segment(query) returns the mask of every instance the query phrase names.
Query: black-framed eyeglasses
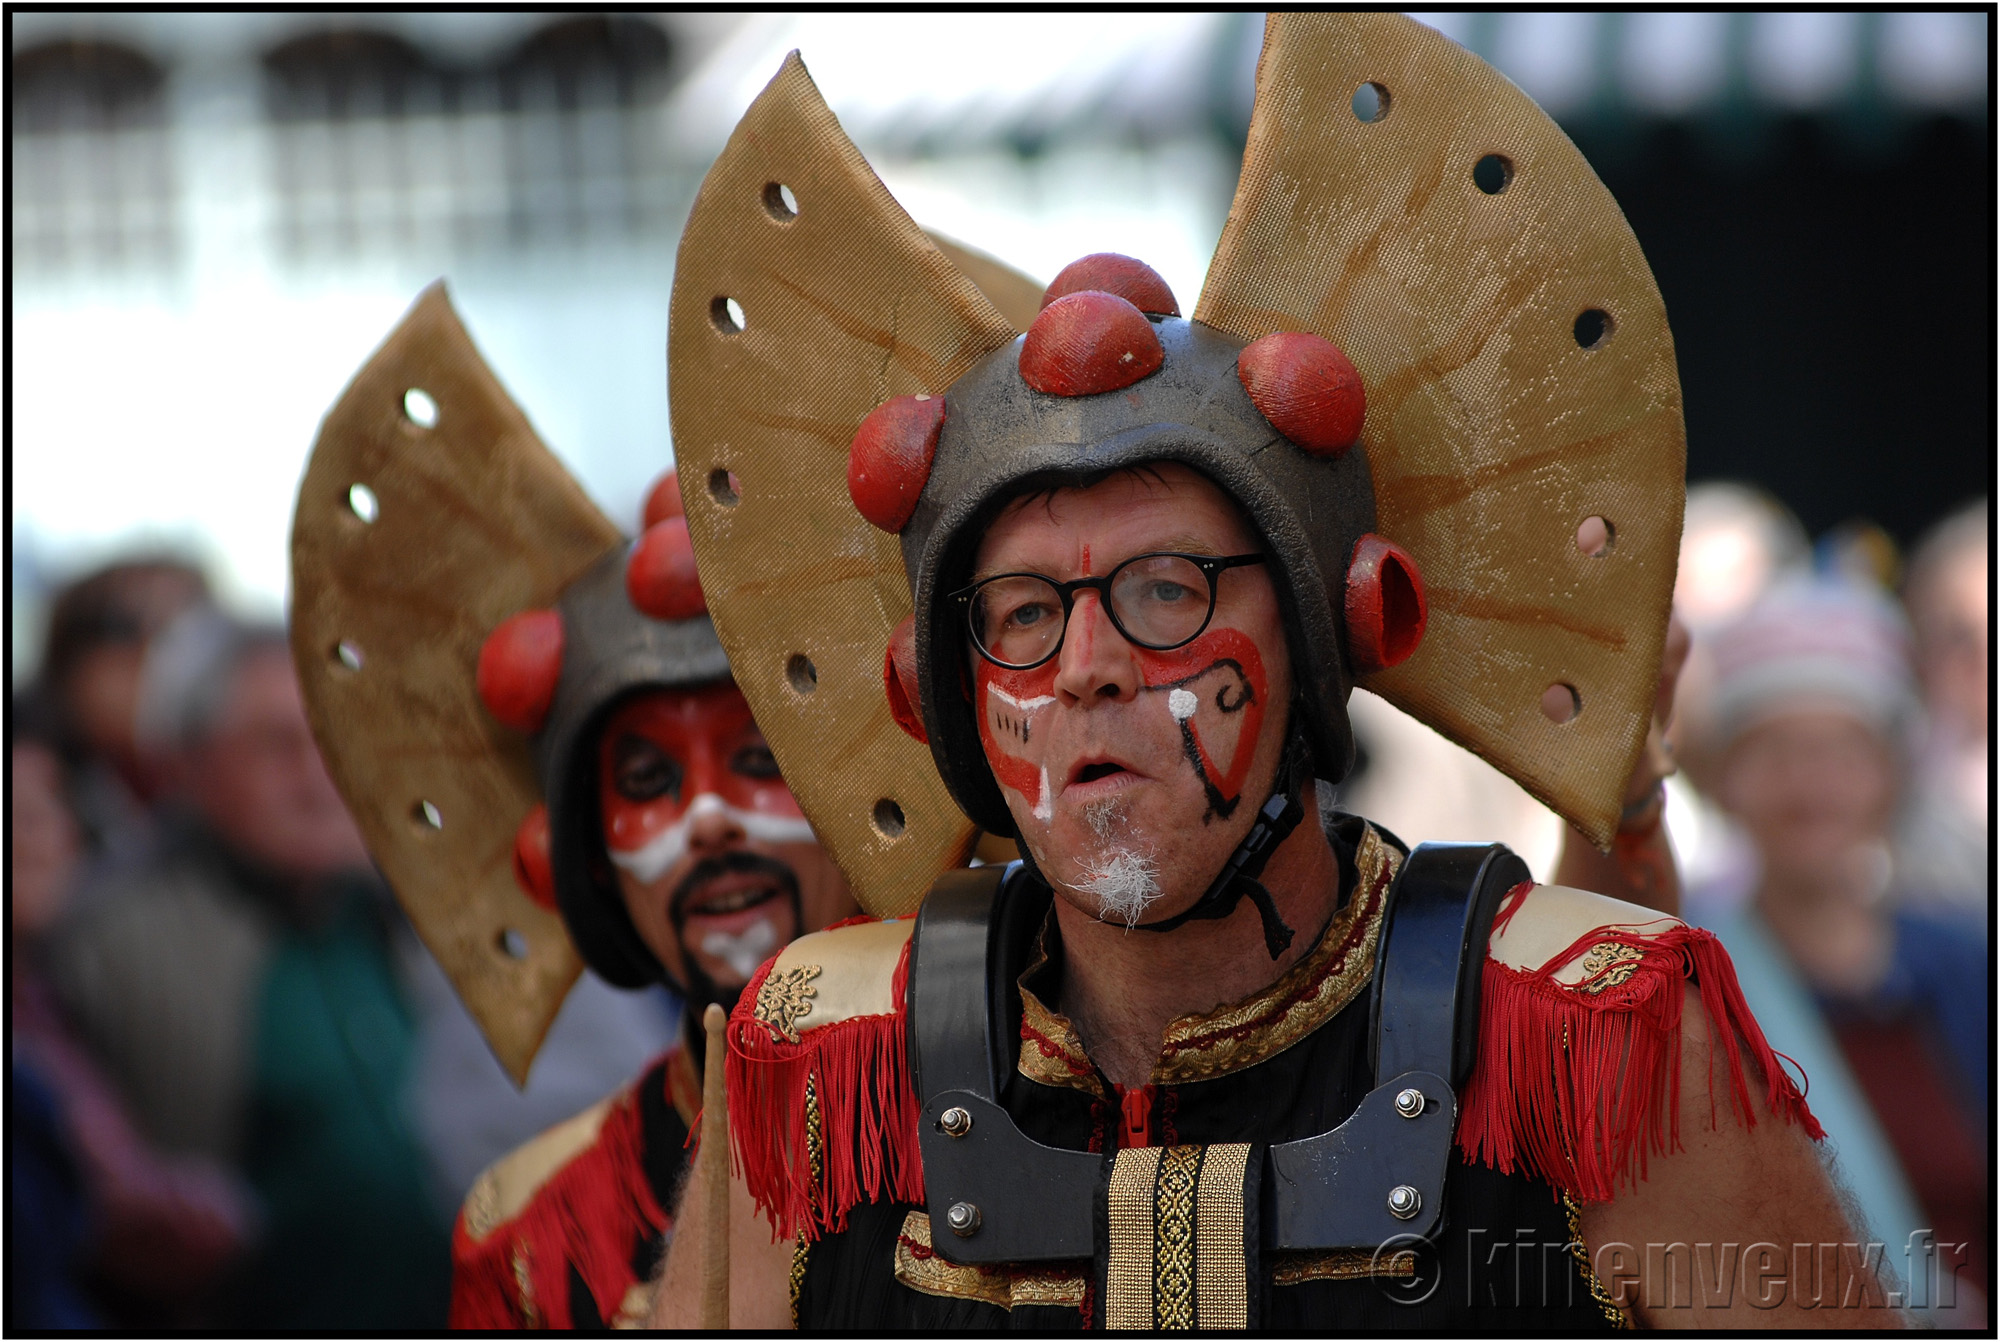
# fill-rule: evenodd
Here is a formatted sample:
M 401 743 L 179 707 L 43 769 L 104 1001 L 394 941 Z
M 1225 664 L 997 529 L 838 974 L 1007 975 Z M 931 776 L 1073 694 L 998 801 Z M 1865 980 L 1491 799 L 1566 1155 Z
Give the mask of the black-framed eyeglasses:
M 1077 591 L 1095 591 L 1118 632 L 1137 646 L 1158 651 L 1180 647 L 1199 636 L 1213 617 L 1217 596 L 1217 578 L 1221 571 L 1265 562 L 1264 553 L 1221 557 L 1152 551 L 1125 560 L 1104 576 L 1061 582 L 1037 573 L 1006 573 L 989 577 L 949 595 L 962 608 L 974 648 L 990 662 L 1007 669 L 1028 669 L 1042 664 L 1060 652 Z

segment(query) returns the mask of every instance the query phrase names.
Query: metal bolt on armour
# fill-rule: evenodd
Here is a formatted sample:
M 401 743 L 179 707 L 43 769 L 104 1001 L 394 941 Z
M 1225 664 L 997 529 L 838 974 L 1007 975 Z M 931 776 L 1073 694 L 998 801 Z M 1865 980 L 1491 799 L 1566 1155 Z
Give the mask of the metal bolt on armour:
M 1421 1208 L 1421 1195 L 1417 1189 L 1408 1185 L 1399 1185 L 1391 1190 L 1387 1200 L 1388 1211 L 1399 1219 L 1412 1219 Z
M 964 1137 L 971 1129 L 973 1123 L 972 1116 L 965 1108 L 954 1106 L 943 1111 L 938 1120 L 939 1127 L 946 1135 L 956 1138 Z
M 979 1229 L 982 1214 L 975 1205 L 964 1202 L 954 1203 L 948 1210 L 945 1217 L 948 1228 L 955 1234 L 961 1237 L 969 1237 Z
M 1425 1097 L 1421 1091 L 1415 1088 L 1406 1088 L 1397 1094 L 1394 1101 L 1395 1108 L 1400 1115 L 1406 1118 L 1414 1118 L 1419 1116 L 1425 1108 Z

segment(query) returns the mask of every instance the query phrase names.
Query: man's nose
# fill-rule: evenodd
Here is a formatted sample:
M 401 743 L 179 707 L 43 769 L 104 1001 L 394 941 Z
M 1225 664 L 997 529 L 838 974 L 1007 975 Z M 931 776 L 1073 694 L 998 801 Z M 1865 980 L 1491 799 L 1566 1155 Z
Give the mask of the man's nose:
M 746 838 L 745 831 L 729 807 L 714 792 L 702 792 L 696 796 L 686 812 L 687 835 L 690 848 L 696 851 L 715 852 L 741 844 Z
M 1142 680 L 1133 647 L 1111 621 L 1097 591 L 1079 592 L 1068 619 L 1054 683 L 1055 696 L 1067 706 L 1103 700 L 1126 702 L 1135 697 Z

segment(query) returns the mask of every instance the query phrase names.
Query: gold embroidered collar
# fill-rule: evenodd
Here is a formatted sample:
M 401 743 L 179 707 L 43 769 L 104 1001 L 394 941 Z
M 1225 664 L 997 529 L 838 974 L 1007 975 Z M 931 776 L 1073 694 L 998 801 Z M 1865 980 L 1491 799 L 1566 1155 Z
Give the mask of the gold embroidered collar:
M 1400 863 L 1400 855 L 1367 826 L 1354 854 L 1358 876 L 1353 894 L 1332 919 L 1313 950 L 1267 987 L 1240 1001 L 1207 1012 L 1180 1017 L 1169 1025 L 1150 1083 L 1171 1085 L 1211 1079 L 1260 1064 L 1307 1037 L 1353 1000 L 1370 979 L 1387 890 Z M 1104 1100 L 1109 1092 L 1069 1018 L 1047 1006 L 1032 985 L 1050 990 L 1054 971 L 1049 946 L 1053 913 L 1045 924 L 1032 961 L 1019 980 L 1023 1009 L 1022 1037 L 1017 1064 L 1020 1075 L 1038 1084 L 1082 1090 Z

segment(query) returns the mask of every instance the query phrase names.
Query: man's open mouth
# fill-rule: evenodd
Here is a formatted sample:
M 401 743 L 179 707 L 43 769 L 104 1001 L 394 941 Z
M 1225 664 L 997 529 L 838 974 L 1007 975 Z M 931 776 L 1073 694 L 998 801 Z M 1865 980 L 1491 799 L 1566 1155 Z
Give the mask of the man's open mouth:
M 785 892 L 780 883 L 774 880 L 730 876 L 721 878 L 691 893 L 682 907 L 682 918 L 707 917 L 721 917 L 742 912 L 781 896 Z
M 670 914 L 676 926 L 683 926 L 690 918 L 717 919 L 734 918 L 777 898 L 797 899 L 797 876 L 787 864 L 764 855 L 741 850 L 703 859 L 676 885 L 669 902 Z
M 1068 771 L 1060 791 L 1063 801 L 1073 804 L 1091 804 L 1123 793 L 1125 789 L 1142 781 L 1145 776 L 1122 761 L 1112 757 L 1100 755 L 1080 758 Z

